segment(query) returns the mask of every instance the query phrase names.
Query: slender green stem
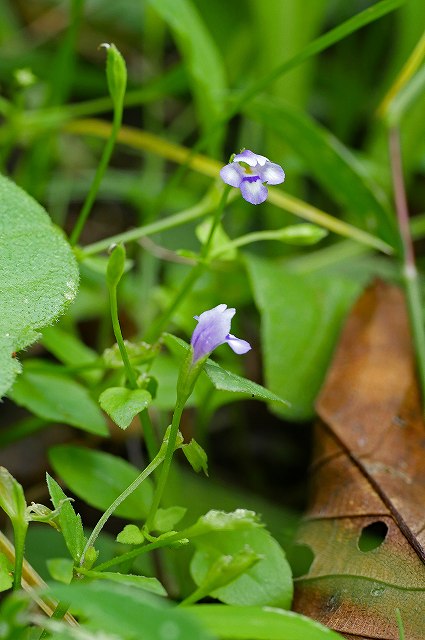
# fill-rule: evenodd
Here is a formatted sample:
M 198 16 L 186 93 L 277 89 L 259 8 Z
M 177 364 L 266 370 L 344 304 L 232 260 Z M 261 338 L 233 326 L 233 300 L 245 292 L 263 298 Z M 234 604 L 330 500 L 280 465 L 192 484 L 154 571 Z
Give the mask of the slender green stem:
M 118 315 L 117 292 L 116 286 L 109 286 L 111 317 L 114 334 L 118 345 L 130 387 L 134 390 L 138 388 L 136 375 L 131 364 L 122 334 Z M 157 446 L 154 431 L 146 408 L 139 416 L 150 460 L 153 460 L 157 451 Z
M 416 352 L 416 358 L 422 399 L 423 403 L 425 399 L 425 321 L 413 246 L 409 223 L 409 216 L 402 169 L 401 150 L 399 130 L 396 126 L 389 130 L 390 163 L 392 171 L 394 194 L 396 210 L 402 244 L 403 274 L 407 304 L 409 314 L 413 340 Z
M 125 243 L 138 240 L 146 236 L 175 228 L 204 216 L 211 212 L 218 205 L 218 193 L 215 189 L 208 192 L 206 196 L 198 203 L 189 209 L 167 217 L 163 219 L 116 235 L 86 246 L 78 250 L 78 254 L 82 259 L 102 252 L 108 249 L 111 244 Z M 236 192 L 233 197 L 236 197 Z
M 175 408 L 173 415 L 164 461 L 155 491 L 149 513 L 146 522 L 146 528 L 151 531 L 156 513 L 161 501 L 165 487 L 167 482 L 173 456 L 177 439 L 181 416 L 183 411 L 184 405 L 178 401 Z
M 137 381 L 135 373 L 131 365 L 129 357 L 125 345 L 121 330 L 118 313 L 117 294 L 117 290 L 115 286 L 109 287 L 110 305 L 112 325 L 114 333 L 125 369 L 128 380 L 132 389 L 137 389 Z
M 405 640 L 405 634 L 403 622 L 401 614 L 399 608 L 396 608 L 395 611 L 396 618 L 399 632 L 399 640 Z
M 73 247 L 78 241 L 85 224 L 90 213 L 99 189 L 102 180 L 110 160 L 115 143 L 121 126 L 123 109 L 122 103 L 115 107 L 114 112 L 113 123 L 110 137 L 108 139 L 103 152 L 88 194 L 79 215 L 76 223 L 70 237 L 70 243 Z
M 28 527 L 28 523 L 19 520 L 15 522 L 12 521 L 14 536 L 15 558 L 14 571 L 13 590 L 19 590 L 21 587 L 22 573 L 24 557 L 25 540 Z
M 184 530 L 183 532 L 178 532 L 172 535 L 161 538 L 155 541 L 136 548 L 126 553 L 111 559 L 95 567 L 97 571 L 103 571 L 113 566 L 116 566 L 127 562 L 145 553 L 148 553 L 157 549 L 169 546 L 169 545 L 184 539 L 186 538 Z
M 167 453 L 164 454 L 163 450 L 160 450 L 157 455 L 152 461 L 138 476 L 113 502 L 108 508 L 99 520 L 92 532 L 84 548 L 80 561 L 80 565 L 83 566 L 88 549 L 93 546 L 97 538 L 103 527 L 109 518 L 123 501 L 136 490 L 139 485 L 162 463 Z

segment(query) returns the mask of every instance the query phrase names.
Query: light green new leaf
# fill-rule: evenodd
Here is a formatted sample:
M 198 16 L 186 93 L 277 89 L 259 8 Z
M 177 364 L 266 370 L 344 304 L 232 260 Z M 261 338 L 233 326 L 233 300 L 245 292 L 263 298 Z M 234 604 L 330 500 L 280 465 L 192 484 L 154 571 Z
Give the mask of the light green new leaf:
M 197 104 L 200 118 L 203 128 L 207 129 L 222 115 L 223 99 L 226 88 L 224 65 L 218 49 L 193 3 L 189 0 L 149 0 L 150 3 L 161 16 L 171 29 L 188 69 L 190 80 Z
M 204 449 L 192 438 L 189 444 L 183 445 L 182 450 L 189 463 L 197 474 L 201 469 L 208 477 L 208 460 L 207 455 Z
M 18 522 L 25 524 L 26 522 L 26 508 L 27 506 L 23 489 L 21 485 L 9 472 L 6 468 L 0 466 L 0 508 L 2 508 L 13 523 Z
M 222 640 L 250 640 L 254 637 L 258 640 L 343 640 L 341 636 L 311 619 L 296 613 L 277 608 L 252 606 L 250 607 L 202 604 L 185 608 L 189 612 L 201 622 L 205 627 Z
M 197 585 L 201 585 L 205 579 L 210 569 L 222 555 L 236 556 L 247 547 L 261 558 L 256 564 L 227 585 L 214 590 L 213 595 L 226 604 L 247 606 L 262 605 L 279 606 L 283 608 L 289 608 L 292 600 L 293 588 L 291 570 L 284 553 L 280 546 L 265 529 L 257 527 L 238 531 L 212 532 L 192 539 L 197 549 L 191 563 L 191 573 Z
M 275 261 L 246 256 L 248 269 L 252 283 L 255 302 L 261 313 L 261 330 L 265 379 L 270 388 L 288 398 L 291 406 L 274 405 L 273 409 L 293 420 L 308 420 L 314 415 L 314 401 L 322 384 L 341 325 L 346 313 L 361 289 L 360 284 L 336 275 L 314 274 L 303 275 L 288 271 Z
M 130 390 L 124 387 L 110 387 L 103 392 L 99 398 L 99 403 L 102 408 L 121 429 L 125 429 L 129 426 L 136 415 L 148 407 L 151 401 L 151 396 L 148 391 L 141 389 Z
M 71 425 L 89 432 L 104 436 L 108 434 L 104 417 L 97 404 L 92 398 L 86 388 L 66 375 L 58 373 L 53 369 L 48 371 L 36 368 L 36 361 L 26 361 L 24 371 L 15 383 L 8 395 L 17 404 L 28 409 L 38 416 L 47 420 Z
M 57 517 L 58 522 L 67 547 L 74 561 L 78 563 L 85 547 L 86 539 L 84 533 L 80 515 L 76 514 L 72 505 L 58 483 L 47 473 L 46 479 L 50 495 L 54 507 L 60 511 Z
M 397 238 L 395 223 L 391 216 L 389 208 L 379 187 L 373 182 L 360 162 L 353 153 L 328 131 L 304 113 L 291 107 L 288 103 L 269 97 L 265 99 L 259 99 L 247 106 L 246 110 L 248 114 L 266 125 L 291 146 L 294 152 L 304 160 L 311 173 L 336 202 L 341 205 L 350 222 L 396 246 Z
M 78 283 L 78 269 L 74 256 L 61 231 L 53 225 L 47 213 L 37 202 L 11 181 L 0 175 L 0 375 L 0 397 L 8 390 L 20 368 L 12 354 L 29 345 L 38 338 L 38 330 L 49 324 L 60 315 L 76 295 Z
M 49 452 L 49 459 L 55 472 L 63 479 L 71 491 L 90 505 L 104 512 L 112 503 L 139 475 L 139 470 L 135 467 L 121 459 L 106 453 L 75 446 L 62 445 L 51 448 Z M 132 520 L 141 520 L 146 517 L 151 503 L 153 491 L 151 482 L 148 477 L 116 510 L 115 515 Z

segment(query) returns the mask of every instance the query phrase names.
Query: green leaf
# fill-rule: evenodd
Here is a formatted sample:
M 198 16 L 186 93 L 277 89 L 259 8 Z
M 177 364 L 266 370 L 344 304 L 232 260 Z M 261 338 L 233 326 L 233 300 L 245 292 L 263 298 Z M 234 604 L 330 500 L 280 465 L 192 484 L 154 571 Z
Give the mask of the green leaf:
M 90 505 L 104 512 L 112 503 L 139 475 L 139 470 L 127 462 L 104 452 L 87 449 L 75 446 L 62 445 L 51 448 L 49 452 L 49 459 L 56 473 L 61 476 L 71 491 Z M 153 491 L 151 481 L 146 479 L 117 509 L 114 514 L 130 520 L 141 520 L 146 518 L 152 498 Z
M 283 608 L 289 608 L 291 603 L 293 591 L 291 570 L 284 553 L 279 545 L 265 529 L 257 527 L 244 530 L 220 532 L 213 532 L 192 539 L 197 548 L 190 566 L 192 577 L 197 585 L 201 585 L 214 564 L 223 555 L 237 556 L 246 546 L 262 559 L 244 573 L 227 585 L 214 590 L 214 596 L 227 604 L 248 606 L 261 605 L 279 606 Z
M 0 466 L 0 507 L 2 508 L 13 523 L 26 523 L 26 507 L 27 507 L 23 489 L 19 482 L 12 476 L 6 468 Z
M 93 363 L 99 359 L 98 354 L 94 350 L 87 346 L 77 337 L 73 334 L 69 333 L 59 326 L 55 325 L 43 329 L 42 336 L 42 342 L 46 349 L 64 364 L 72 366 L 79 366 Z M 87 370 L 83 370 L 78 373 L 79 377 L 90 382 L 97 383 L 102 376 L 102 364 L 99 369 Z
M 127 524 L 124 528 L 117 536 L 116 541 L 122 544 L 135 545 L 139 545 L 144 542 L 145 538 L 140 528 L 133 524 Z
M 297 613 L 276 608 L 262 607 L 249 607 L 202 604 L 185 608 L 189 612 L 216 636 L 223 640 L 251 640 L 255 635 L 255 640 L 342 640 L 342 636 L 313 620 Z
M 198 621 L 181 609 L 169 606 L 164 598 L 159 598 L 149 593 L 144 589 L 139 589 L 107 580 L 98 580 L 88 584 L 74 582 L 69 585 L 55 584 L 50 587 L 48 593 L 57 600 L 69 602 L 72 610 L 76 615 L 80 614 L 90 625 L 90 629 L 106 631 L 109 635 L 113 634 L 120 638 L 129 639 L 139 638 L 143 627 L 143 636 L 152 640 L 164 640 L 172 637 L 182 639 L 212 640 L 212 636 L 208 632 L 204 631 Z
M 273 402 L 289 406 L 289 402 L 283 399 L 279 396 L 258 384 L 247 379 L 227 371 L 212 360 L 208 360 L 205 364 L 205 372 L 213 384 L 216 389 L 226 391 L 245 394 L 249 397 L 267 402 Z
M 192 467 L 197 473 L 202 470 L 208 477 L 208 460 L 207 455 L 203 448 L 193 439 L 187 444 L 182 446 L 182 450 L 188 461 Z
M 66 584 L 70 584 L 73 577 L 73 572 L 74 564 L 72 560 L 67 558 L 49 558 L 46 562 L 48 570 L 52 578 L 57 581 Z
M 237 509 L 232 512 L 228 512 L 217 510 L 211 510 L 207 513 L 199 517 L 196 523 L 185 530 L 185 534 L 191 538 L 216 532 L 231 531 L 238 531 L 249 530 L 255 528 L 259 528 L 263 527 L 256 513 L 250 510 L 242 509 Z
M 393 245 L 397 245 L 397 235 L 394 221 L 387 203 L 379 187 L 373 183 L 366 170 L 348 148 L 328 131 L 304 113 L 295 109 L 288 104 L 268 96 L 267 99 L 259 99 L 247 106 L 247 111 L 249 115 L 264 123 L 293 148 L 294 152 L 304 160 L 309 170 L 321 185 L 334 199 L 348 215 L 349 221 L 356 224 L 370 233 L 375 234 Z
M 66 375 L 56 372 L 52 367 L 50 371 L 41 370 L 37 362 L 27 360 L 25 364 L 24 371 L 15 383 L 8 395 L 17 404 L 26 408 L 36 415 L 49 421 L 67 424 L 98 435 L 107 436 L 108 432 L 104 417 L 97 404 L 91 397 L 86 388 Z
M 260 385 L 240 376 L 227 371 L 209 358 L 204 365 L 205 373 L 217 390 L 227 391 L 235 393 L 241 393 L 250 398 L 262 400 L 268 402 L 276 402 L 287 405 L 289 403 L 277 395 L 269 391 Z M 189 345 L 183 340 L 171 334 L 165 333 L 163 337 L 165 344 L 173 351 L 183 357 L 186 355 Z
M 219 51 L 193 3 L 189 0 L 149 0 L 150 3 L 167 23 L 173 32 L 175 39 L 187 66 L 201 122 L 205 130 L 209 129 L 212 123 L 222 116 L 223 100 L 226 90 L 224 65 Z
M 263 558 L 257 554 L 249 547 L 246 546 L 238 552 L 232 555 L 221 555 L 209 565 L 206 573 L 198 588 L 185 602 L 185 605 L 188 601 L 192 602 L 197 601 L 209 595 L 215 597 L 219 597 L 219 591 L 222 587 L 226 586 L 247 571 Z
M 287 407 L 275 405 L 273 409 L 293 420 L 308 420 L 314 415 L 314 402 L 323 381 L 343 319 L 361 289 L 361 285 L 341 276 L 312 273 L 305 275 L 290 272 L 274 261 L 246 256 L 256 304 L 261 313 L 261 330 L 265 378 L 268 386 L 288 398 L 291 404 Z
M 90 570 L 85 575 L 92 578 L 100 580 L 108 580 L 122 584 L 136 587 L 147 591 L 159 596 L 167 596 L 167 592 L 157 578 L 128 574 L 123 574 L 115 572 L 105 572 Z
M 35 341 L 38 337 L 37 330 L 49 324 L 61 314 L 76 295 L 78 284 L 78 269 L 74 256 L 61 231 L 52 224 L 45 210 L 27 194 L 12 182 L 0 174 L 0 244 L 2 248 L 0 255 L 0 397 L 9 389 L 19 369 L 19 364 L 11 355 Z
M 99 398 L 99 403 L 102 408 L 121 429 L 126 429 L 131 423 L 135 416 L 147 408 L 151 401 L 151 396 L 148 391 L 141 389 L 132 390 L 122 387 L 110 387 L 103 392 Z
M 126 348 L 130 361 L 134 365 L 136 365 L 148 362 L 156 358 L 159 351 L 159 344 L 151 345 L 145 342 L 133 343 L 127 340 L 124 340 L 124 344 Z M 103 358 L 106 366 L 110 368 L 122 368 L 123 364 L 121 354 L 118 346 L 116 343 L 111 347 L 106 349 L 103 353 Z
M 59 512 L 57 519 L 67 547 L 75 563 L 79 563 L 86 541 L 80 515 L 76 514 L 72 505 L 58 483 L 46 472 L 46 479 L 51 499 L 54 506 Z
M 11 566 L 7 558 L 4 554 L 0 552 L 0 592 L 9 590 L 13 584 L 13 566 Z
M 176 505 L 165 509 L 161 508 L 157 509 L 154 520 L 153 527 L 155 531 L 163 532 L 167 532 L 173 529 L 177 523 L 181 520 L 187 511 L 188 510 L 184 507 Z

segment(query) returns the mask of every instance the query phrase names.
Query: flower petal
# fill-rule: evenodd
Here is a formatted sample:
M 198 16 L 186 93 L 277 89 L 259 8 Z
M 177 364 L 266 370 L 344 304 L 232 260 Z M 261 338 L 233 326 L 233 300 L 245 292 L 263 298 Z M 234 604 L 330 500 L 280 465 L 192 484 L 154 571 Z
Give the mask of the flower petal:
M 245 149 L 240 153 L 234 156 L 233 162 L 243 162 L 247 164 L 252 167 L 256 167 L 257 165 L 264 166 L 268 162 L 267 158 L 261 155 L 256 154 L 249 150 Z
M 240 187 L 241 192 L 244 199 L 252 204 L 260 204 L 267 199 L 268 191 L 266 187 L 262 183 L 261 179 L 257 175 L 255 180 L 249 179 L 245 179 L 241 182 Z
M 220 171 L 220 175 L 223 181 L 227 184 L 236 188 L 240 187 L 240 185 L 244 175 L 244 170 L 239 164 L 231 163 L 222 168 Z
M 251 349 L 251 345 L 246 341 L 238 338 L 231 334 L 227 334 L 229 335 L 225 338 L 227 343 L 235 353 L 239 355 L 247 353 Z
M 267 162 L 262 168 L 258 168 L 258 172 L 263 182 L 266 182 L 271 185 L 276 185 L 282 183 L 285 179 L 285 173 L 281 166 L 275 163 Z
M 197 317 L 198 323 L 193 333 L 191 341 L 194 351 L 194 362 L 212 352 L 217 347 L 225 342 L 230 330 L 231 324 L 231 320 L 237 311 L 233 308 L 229 308 L 224 304 L 220 304 L 214 308 L 204 312 Z

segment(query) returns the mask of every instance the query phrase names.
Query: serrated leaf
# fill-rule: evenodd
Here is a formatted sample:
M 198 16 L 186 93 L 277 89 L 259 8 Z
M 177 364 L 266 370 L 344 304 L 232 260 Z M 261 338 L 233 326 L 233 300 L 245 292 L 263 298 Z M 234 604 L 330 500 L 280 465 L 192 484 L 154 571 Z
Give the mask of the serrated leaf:
M 282 404 L 289 405 L 288 402 L 277 395 L 269 391 L 260 385 L 240 376 L 229 372 L 210 359 L 208 359 L 204 366 L 206 374 L 216 389 L 236 393 L 240 393 L 250 398 L 262 400 L 268 402 L 276 402 Z M 171 334 L 166 333 L 163 337 L 165 344 L 172 350 L 179 353 L 183 358 L 190 346 L 183 340 Z
M 19 368 L 12 354 L 29 345 L 38 338 L 38 330 L 49 324 L 62 313 L 76 295 L 78 284 L 78 268 L 75 258 L 60 229 L 54 226 L 45 210 L 31 197 L 11 181 L 0 174 L 0 244 L 2 248 L 0 258 L 0 397 L 11 387 Z
M 76 514 L 72 505 L 58 483 L 47 473 L 46 478 L 47 483 L 52 502 L 55 508 L 59 510 L 57 518 L 67 547 L 74 561 L 78 564 L 85 546 L 86 541 L 80 516 Z
M 208 477 L 208 460 L 207 455 L 204 449 L 193 439 L 187 444 L 182 446 L 182 450 L 188 461 L 192 467 L 197 473 L 202 470 Z
M 72 492 L 92 506 L 101 510 L 105 511 L 112 503 L 139 475 L 139 470 L 124 460 L 107 453 L 74 446 L 63 445 L 50 448 L 49 459 L 55 471 L 64 481 Z M 132 520 L 141 520 L 146 518 L 151 503 L 153 491 L 152 483 L 148 477 L 115 511 L 115 515 Z
M 152 399 L 150 394 L 147 390 L 139 389 L 132 390 L 124 387 L 110 387 L 103 392 L 99 398 L 99 403 L 102 408 L 121 429 L 126 429 L 131 423 L 135 416 L 147 408 Z
M 23 373 L 16 381 L 8 395 L 17 404 L 28 409 L 38 416 L 47 420 L 71 425 L 89 432 L 104 436 L 108 435 L 105 419 L 97 404 L 92 398 L 86 388 L 68 376 L 57 372 L 53 368 L 49 371 L 38 369 L 35 361 L 26 361 Z

